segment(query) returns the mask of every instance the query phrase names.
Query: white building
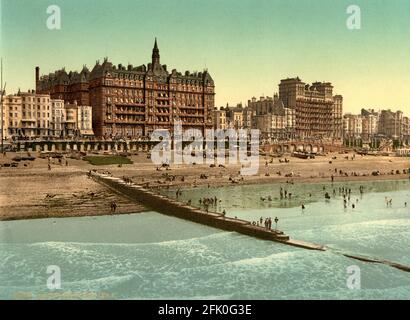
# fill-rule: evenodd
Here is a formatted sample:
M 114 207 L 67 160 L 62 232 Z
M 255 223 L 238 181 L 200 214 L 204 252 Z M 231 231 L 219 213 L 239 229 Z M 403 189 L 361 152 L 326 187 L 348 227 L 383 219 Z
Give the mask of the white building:
M 33 91 L 28 92 L 20 92 L 15 95 L 8 95 L 3 98 L 3 106 L 4 140 L 17 139 L 56 139 L 69 136 L 67 131 L 71 132 L 73 137 L 75 132 L 79 136 L 88 136 L 93 135 L 92 124 L 92 110 L 91 106 L 64 105 L 64 101 L 57 99 L 51 99 L 49 95 L 43 94 L 37 94 Z
M 344 135 L 348 138 L 360 138 L 362 134 L 363 130 L 362 124 L 363 120 L 363 118 L 361 115 L 345 114 L 343 120 Z

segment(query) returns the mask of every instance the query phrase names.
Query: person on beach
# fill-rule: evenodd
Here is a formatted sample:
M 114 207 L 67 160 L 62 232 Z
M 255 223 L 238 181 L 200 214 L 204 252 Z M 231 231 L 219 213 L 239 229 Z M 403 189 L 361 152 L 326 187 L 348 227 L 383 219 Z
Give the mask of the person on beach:
M 274 221 L 275 223 L 275 230 L 277 230 L 277 225 L 279 220 L 278 217 L 275 217 Z
M 301 207 L 303 212 L 305 210 L 305 206 L 302 202 L 302 204 Z

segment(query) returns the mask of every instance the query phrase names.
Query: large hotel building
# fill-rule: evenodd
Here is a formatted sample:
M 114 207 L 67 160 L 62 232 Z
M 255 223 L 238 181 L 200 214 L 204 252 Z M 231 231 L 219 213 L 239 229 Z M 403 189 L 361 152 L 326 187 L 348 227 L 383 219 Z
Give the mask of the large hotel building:
M 199 129 L 203 132 L 205 128 L 212 128 L 215 90 L 214 82 L 208 71 L 192 73 L 188 71 L 181 73 L 174 69 L 170 73 L 165 65 L 161 65 L 159 51 L 156 39 L 152 54 L 152 61 L 147 66 L 143 65 L 136 67 L 132 65 L 124 66 L 120 64 L 115 66 L 105 58 L 102 64 L 98 61 L 91 72 L 84 66 L 81 72 L 66 72 L 64 68 L 51 74 L 40 77 L 40 69 L 36 66 L 36 93 L 50 94 L 52 99 L 61 99 L 66 102 L 92 106 L 94 132 L 97 137 L 114 138 L 128 138 L 149 135 L 154 129 L 170 129 L 177 120 L 181 121 L 184 129 L 192 128 Z
M 341 139 L 343 132 L 342 112 L 343 108 L 343 99 L 341 95 L 333 96 L 333 86 L 327 82 L 316 82 L 311 85 L 303 83 L 299 78 L 283 79 L 279 85 L 279 98 L 283 103 L 285 108 L 295 109 L 296 113 L 296 135 L 302 138 L 326 138 Z

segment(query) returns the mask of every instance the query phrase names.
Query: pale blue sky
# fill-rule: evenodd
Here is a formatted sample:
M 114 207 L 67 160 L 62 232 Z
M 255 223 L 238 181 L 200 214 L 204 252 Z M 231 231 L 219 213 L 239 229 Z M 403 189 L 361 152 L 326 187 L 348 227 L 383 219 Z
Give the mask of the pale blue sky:
M 335 85 L 335 93 L 345 96 L 345 110 L 357 112 L 363 107 L 384 107 L 399 108 L 410 113 L 409 89 L 410 85 L 410 0 L 400 0 L 203 0 L 1 0 L 1 54 L 4 58 L 5 75 L 9 92 L 34 88 L 34 66 L 39 65 L 43 74 L 65 66 L 68 70 L 79 69 L 86 63 L 91 69 L 97 59 L 102 60 L 106 55 L 115 64 L 128 62 L 137 65 L 149 63 L 155 35 L 158 39 L 162 62 L 172 69 L 197 71 L 208 68 L 216 83 L 216 102 L 218 106 L 228 103 L 246 102 L 251 96 L 270 95 L 277 91 L 277 86 L 281 78 L 300 76 L 305 82 L 330 81 Z M 358 31 L 348 30 L 346 26 L 346 7 L 351 4 L 360 5 L 362 12 L 362 29 Z M 46 28 L 47 7 L 52 4 L 60 5 L 62 12 L 62 30 L 52 32 Z

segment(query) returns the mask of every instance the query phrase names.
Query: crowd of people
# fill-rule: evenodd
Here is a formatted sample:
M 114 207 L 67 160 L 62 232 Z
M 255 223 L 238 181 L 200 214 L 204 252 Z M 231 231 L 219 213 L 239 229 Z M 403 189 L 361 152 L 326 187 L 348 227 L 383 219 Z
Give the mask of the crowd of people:
M 58 163 L 61 167 L 63 165 L 63 161 L 64 159 L 65 166 L 69 166 L 67 158 L 64 157 L 64 158 L 59 157 L 58 159 Z M 54 160 L 55 159 L 50 156 L 47 157 L 48 161 L 48 170 L 51 171 L 52 167 L 51 168 L 51 164 L 55 164 Z
M 217 207 L 218 203 L 222 201 L 218 199 L 215 195 L 214 197 L 206 197 L 199 199 L 199 202 L 200 206 L 204 208 L 206 212 L 209 212 L 209 208 L 212 207 Z
M 267 218 L 260 217 L 260 219 L 256 221 L 252 221 L 252 225 L 255 226 L 260 227 L 264 226 L 263 227 L 268 230 L 272 230 L 272 218 L 270 217 L 265 217 Z M 279 220 L 278 217 L 275 217 L 273 221 L 275 224 L 275 230 L 277 230 L 277 224 Z

